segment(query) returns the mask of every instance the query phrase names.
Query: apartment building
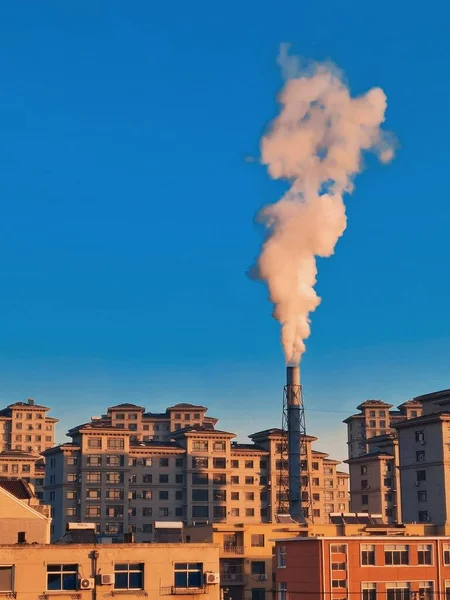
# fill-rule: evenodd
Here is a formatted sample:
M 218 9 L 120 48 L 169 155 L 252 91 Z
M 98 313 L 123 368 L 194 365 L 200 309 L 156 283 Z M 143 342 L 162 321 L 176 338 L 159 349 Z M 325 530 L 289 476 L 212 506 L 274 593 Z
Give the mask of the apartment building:
M 399 464 L 403 520 L 407 522 L 431 522 L 439 524 L 450 522 L 450 412 L 427 412 L 423 416 L 401 423 L 397 424 L 399 453 Z
M 152 600 L 173 596 L 194 597 L 199 595 L 210 600 L 220 600 L 218 547 L 212 544 L 160 544 L 80 544 L 58 545 L 22 544 L 0 545 L 0 594 L 8 598 L 19 598 L 23 600 L 47 599 L 51 597 L 69 597 L 73 600 L 90 600 L 94 598 L 108 598 L 118 595 L 125 595 L 133 597 L 145 597 Z
M 283 433 L 277 428 L 251 434 L 251 444 L 240 444 L 233 441 L 235 434 L 213 428 L 218 420 L 205 416 L 207 408 L 185 404 L 168 408 L 164 418 L 154 418 L 152 431 L 142 408 L 128 404 L 110 408 L 107 414 L 70 430 L 68 434 L 72 441 L 45 451 L 46 462 L 45 499 L 53 508 L 53 540 L 61 537 L 68 521 L 95 522 L 98 533 L 120 539 L 124 533 L 134 532 L 138 541 L 150 541 L 155 520 L 180 520 L 189 525 L 209 522 L 244 523 L 273 522 L 276 518 L 280 490 L 278 482 L 281 470 L 286 468 L 281 455 Z M 339 462 L 329 458 L 327 454 L 314 451 L 310 446 L 316 439 L 310 435 L 303 445 L 306 453 L 302 457 L 305 510 L 309 510 L 310 518 L 318 522 L 327 522 L 332 511 L 348 511 L 348 474 L 336 470 Z M 166 438 L 155 440 L 155 425 L 159 426 L 157 436 Z
M 277 540 L 276 545 L 276 558 L 275 581 L 278 599 L 294 598 L 298 600 L 310 600 L 315 597 L 333 600 L 343 600 L 349 598 L 361 598 L 365 600 L 407 600 L 414 598 L 425 600 L 450 597 L 450 545 L 447 537 L 402 535 L 397 531 L 384 531 L 379 535 L 374 528 L 367 527 L 365 533 L 354 537 L 340 535 Z
M 58 419 L 47 416 L 49 408 L 36 404 L 32 398 L 26 402 L 18 402 L 9 405 L 0 411 L 0 476 L 24 478 L 34 486 L 38 498 L 43 499 L 43 487 L 45 472 L 44 461 L 40 453 L 55 445 L 55 427 Z
M 349 465 L 350 483 L 350 510 L 359 513 L 364 512 L 381 514 L 387 523 L 402 522 L 401 503 L 400 474 L 397 467 L 399 463 L 398 452 L 398 441 L 396 433 L 371 437 L 368 441 L 368 453 L 344 461 Z
M 399 405 L 397 410 L 391 410 L 392 405 L 379 400 L 367 400 L 360 404 L 357 408 L 360 412 L 352 415 L 342 421 L 347 424 L 347 436 L 348 452 L 349 460 L 368 452 L 368 440 L 373 437 L 393 433 L 396 424 L 406 419 L 415 418 L 422 414 L 422 405 L 419 399 L 415 398 Z

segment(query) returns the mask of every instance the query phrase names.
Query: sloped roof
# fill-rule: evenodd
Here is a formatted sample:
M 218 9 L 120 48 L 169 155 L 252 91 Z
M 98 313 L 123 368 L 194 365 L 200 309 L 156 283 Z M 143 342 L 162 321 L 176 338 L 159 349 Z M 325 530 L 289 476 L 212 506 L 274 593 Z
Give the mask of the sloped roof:
M 28 500 L 34 497 L 34 495 L 30 487 L 27 482 L 21 479 L 13 479 L 0 477 L 0 487 L 16 497 L 17 499 L 22 500 Z
M 125 410 L 131 409 L 136 410 L 145 411 L 145 407 L 144 407 L 130 403 L 122 403 L 120 404 L 109 407 L 108 406 L 108 410 L 117 409 L 127 409 Z
M 206 411 L 207 409 L 208 408 L 201 405 L 196 405 L 188 403 L 179 403 L 174 405 L 167 408 L 167 411 L 181 409 L 181 410 L 190 409 L 197 409 Z

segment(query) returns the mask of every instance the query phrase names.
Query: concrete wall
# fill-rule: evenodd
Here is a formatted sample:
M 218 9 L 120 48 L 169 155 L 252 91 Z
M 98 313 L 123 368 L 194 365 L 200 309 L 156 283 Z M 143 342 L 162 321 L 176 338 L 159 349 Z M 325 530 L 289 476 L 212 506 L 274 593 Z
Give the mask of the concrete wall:
M 50 541 L 50 518 L 47 516 L 28 506 L 26 502 L 21 501 L 4 490 L 0 488 L 0 543 L 13 544 L 17 542 L 18 532 L 25 532 L 28 543 L 48 544 Z
M 133 597 L 144 596 L 153 599 L 172 595 L 174 583 L 174 563 L 202 563 L 203 572 L 211 571 L 215 573 L 219 571 L 219 558 L 218 549 L 215 545 L 185 544 L 132 544 L 92 545 L 77 545 L 57 546 L 52 545 L 44 546 L 0 546 L 0 565 L 14 565 L 14 593 L 23 600 L 34 600 L 39 596 L 47 596 L 47 566 L 53 564 L 70 564 L 78 566 L 78 574 L 84 578 L 90 578 L 97 574 L 97 590 L 80 590 L 71 594 L 81 600 L 90 600 L 96 597 L 110 597 L 115 585 L 101 585 L 98 579 L 99 574 L 114 574 L 114 565 L 118 563 L 144 563 L 143 590 L 120 591 Z M 207 596 L 208 600 L 219 600 L 220 592 L 220 585 L 209 585 L 197 592 L 191 589 L 189 594 L 184 594 L 177 590 L 177 596 L 193 598 L 198 595 Z M 92 553 L 94 549 L 98 552 L 97 569 L 95 574 Z M 69 595 L 67 592 L 50 592 L 49 595 Z

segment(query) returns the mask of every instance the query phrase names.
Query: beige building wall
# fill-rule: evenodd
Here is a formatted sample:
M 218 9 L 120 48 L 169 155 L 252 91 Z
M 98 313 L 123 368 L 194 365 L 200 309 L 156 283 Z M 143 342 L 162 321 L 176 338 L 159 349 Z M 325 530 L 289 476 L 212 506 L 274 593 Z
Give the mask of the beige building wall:
M 56 545 L 16 546 L 0 546 L 0 562 L 2 566 L 2 577 L 0 581 L 4 588 L 9 572 L 6 572 L 9 566 L 12 572 L 12 590 L 0 590 L 0 593 L 9 592 L 23 600 L 34 600 L 38 597 L 47 599 L 51 596 L 74 596 L 79 600 L 90 600 L 96 597 L 109 597 L 122 594 L 153 599 L 175 595 L 192 598 L 198 595 L 214 600 L 220 600 L 220 585 L 216 584 L 186 588 L 175 587 L 175 583 L 179 584 L 184 578 L 184 572 L 189 568 L 191 572 L 219 572 L 219 548 L 211 544 L 143 544 L 83 545 L 73 544 L 65 546 Z M 56 590 L 57 586 L 71 586 L 75 578 L 95 578 L 95 590 L 70 589 Z M 112 575 L 112 585 L 101 584 L 101 575 Z M 61 584 L 63 573 L 66 573 L 65 582 Z M 94 551 L 99 555 L 94 559 Z
M 24 501 L 20 500 L 5 490 L 0 487 L 0 539 L 3 544 L 14 544 L 18 542 L 18 532 L 24 532 L 28 543 L 48 544 L 50 541 L 50 521 L 49 507 L 42 506 L 35 500 L 38 503 L 33 507 L 33 501 Z M 0 565 L 2 563 L 1 552 L 0 553 Z
M 406 402 L 400 405 L 397 410 L 390 410 L 393 406 L 380 400 L 367 400 L 356 407 L 360 412 L 352 415 L 343 421 L 347 424 L 347 433 L 348 455 L 350 459 L 359 456 L 368 452 L 368 440 L 373 437 L 394 433 L 394 429 L 396 424 L 406 419 L 415 418 L 422 414 L 422 404 L 417 398 Z

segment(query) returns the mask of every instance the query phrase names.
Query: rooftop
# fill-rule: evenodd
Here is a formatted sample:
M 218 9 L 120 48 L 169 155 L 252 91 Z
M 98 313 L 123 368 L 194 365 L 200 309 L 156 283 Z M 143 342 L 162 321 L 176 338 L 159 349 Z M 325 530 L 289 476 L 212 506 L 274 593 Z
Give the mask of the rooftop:
M 0 487 L 8 492 L 13 495 L 20 500 L 28 500 L 34 497 L 34 495 L 30 487 L 27 482 L 22 479 L 15 479 L 0 477 Z

